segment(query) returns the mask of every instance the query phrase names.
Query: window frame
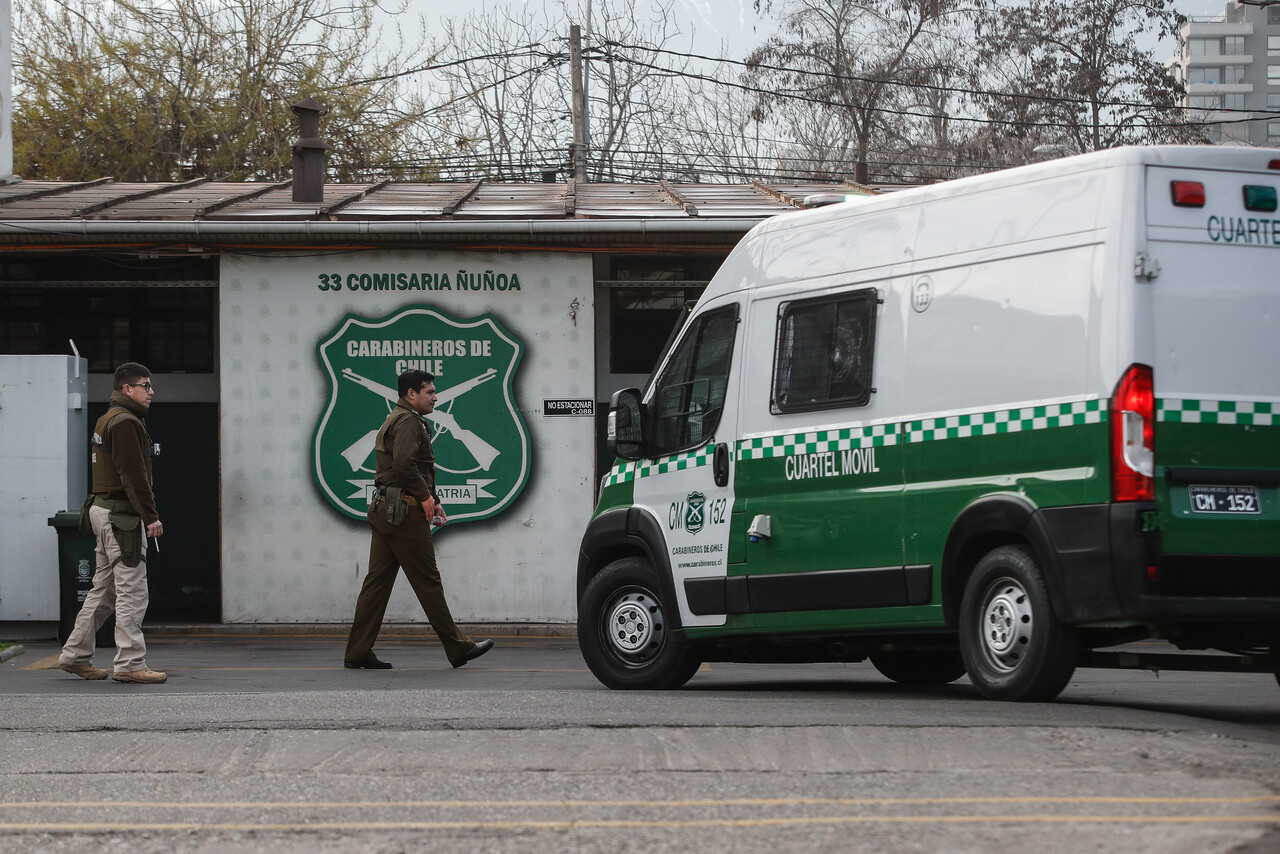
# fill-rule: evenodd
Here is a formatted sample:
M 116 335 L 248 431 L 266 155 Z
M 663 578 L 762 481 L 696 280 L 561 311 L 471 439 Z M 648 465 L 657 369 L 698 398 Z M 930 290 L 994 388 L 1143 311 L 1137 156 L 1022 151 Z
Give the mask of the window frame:
M 810 298 L 783 301 L 779 304 L 776 323 L 770 395 L 770 412 L 779 415 L 839 409 L 859 408 L 868 405 L 874 392 L 875 345 L 878 322 L 878 306 L 882 303 L 878 287 L 862 286 L 852 289 Z M 796 404 L 780 402 L 785 390 L 781 388 L 784 356 L 784 336 L 788 319 L 799 310 L 855 301 L 866 304 L 867 329 L 861 349 L 869 358 L 862 390 L 857 396 L 834 397 Z M 827 357 L 829 366 L 832 355 L 829 351 Z
M 1222 66 L 1193 66 L 1188 69 L 1188 83 L 1192 85 L 1220 85 L 1223 81 L 1225 74 Z M 1213 79 L 1208 79 L 1211 75 Z
M 1223 47 L 1223 43 L 1221 38 L 1192 37 L 1188 39 L 1188 56 L 1218 56 L 1222 55 Z M 1217 49 L 1211 52 L 1207 49 L 1212 43 Z M 1197 51 L 1194 46 L 1201 46 L 1203 50 Z
M 678 341 L 664 360 L 648 394 L 647 437 L 646 457 L 655 458 L 676 454 L 706 445 L 718 428 L 725 406 L 729 404 L 727 391 L 734 364 L 734 358 L 741 326 L 741 311 L 737 301 L 698 313 L 690 319 Z M 687 346 L 701 347 L 703 343 L 701 339 L 711 324 L 728 321 L 733 331 L 729 344 L 724 376 L 719 378 L 724 382 L 724 394 L 718 407 L 706 407 L 703 411 L 715 411 L 714 419 L 709 422 L 704 417 L 699 423 L 699 432 L 696 438 L 691 435 L 688 440 L 665 446 L 659 443 L 664 431 L 660 426 L 663 397 L 669 390 L 682 387 L 694 388 L 700 383 L 710 383 L 711 378 L 694 376 L 681 378 L 679 382 L 671 382 L 671 372 Z M 693 415 L 692 409 L 679 413 L 685 416 Z M 700 340 L 695 344 L 690 343 L 696 335 Z M 691 364 L 696 367 L 697 359 L 696 353 Z
M 1219 111 L 1222 109 L 1223 101 L 1221 94 L 1197 94 L 1188 96 L 1188 109 L 1207 111 Z

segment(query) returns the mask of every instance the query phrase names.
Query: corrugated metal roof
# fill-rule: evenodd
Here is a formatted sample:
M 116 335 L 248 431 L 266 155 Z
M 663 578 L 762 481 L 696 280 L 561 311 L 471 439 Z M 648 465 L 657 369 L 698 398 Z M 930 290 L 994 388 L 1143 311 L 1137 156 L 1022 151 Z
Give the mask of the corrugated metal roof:
M 798 206 L 806 195 L 821 192 L 850 192 L 849 184 L 684 184 L 667 181 L 659 184 L 439 183 L 326 184 L 323 203 L 294 202 L 289 182 L 274 184 L 236 183 L 201 180 L 178 183 L 125 183 L 105 179 L 91 182 L 22 181 L 0 186 L 0 220 L 79 218 L 131 220 L 262 219 L 426 219 L 443 217 L 520 219 L 617 217 L 635 218 L 768 216 Z
M 563 183 L 362 183 L 325 185 L 322 202 L 294 202 L 290 183 L 240 183 L 199 180 L 173 183 L 127 183 L 107 179 L 84 182 L 21 181 L 0 186 L 0 247 L 19 251 L 26 246 L 84 246 L 86 242 L 151 243 L 158 245 L 416 245 L 457 243 L 499 245 L 606 245 L 620 242 L 630 245 L 732 243 L 756 221 L 800 207 L 805 196 L 821 192 L 851 192 L 851 184 L 802 184 L 582 183 L 571 180 Z

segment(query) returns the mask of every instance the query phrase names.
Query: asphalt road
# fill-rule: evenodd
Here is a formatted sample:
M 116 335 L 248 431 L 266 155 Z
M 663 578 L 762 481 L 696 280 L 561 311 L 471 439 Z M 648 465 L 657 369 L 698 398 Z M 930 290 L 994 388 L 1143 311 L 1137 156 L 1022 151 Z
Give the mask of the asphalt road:
M 869 665 L 710 665 L 679 692 L 614 692 L 601 688 L 584 666 L 572 639 L 500 637 L 493 653 L 455 672 L 432 641 L 400 637 L 380 642 L 377 652 L 397 666 L 389 672 L 342 670 L 342 639 L 331 636 L 167 636 L 151 634 L 148 663 L 171 674 L 165 686 L 83 681 L 56 669 L 56 644 L 26 644 L 26 653 L 0 665 L 0 852 L 273 852 L 530 851 L 973 852 L 1049 847 L 1056 852 L 1280 852 L 1280 688 L 1271 676 L 1083 670 L 1054 704 L 1011 704 L 983 701 L 966 682 L 931 690 L 905 689 L 886 681 Z

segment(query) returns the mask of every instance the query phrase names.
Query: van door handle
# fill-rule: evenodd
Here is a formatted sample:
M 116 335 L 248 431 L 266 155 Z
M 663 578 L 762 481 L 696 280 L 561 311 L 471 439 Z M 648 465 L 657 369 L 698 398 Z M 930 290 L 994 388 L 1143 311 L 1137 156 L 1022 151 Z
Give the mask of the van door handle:
M 727 486 L 729 479 L 729 468 L 730 462 L 729 451 L 727 443 L 720 443 L 715 446 L 713 458 L 713 473 L 716 486 L 721 487 Z

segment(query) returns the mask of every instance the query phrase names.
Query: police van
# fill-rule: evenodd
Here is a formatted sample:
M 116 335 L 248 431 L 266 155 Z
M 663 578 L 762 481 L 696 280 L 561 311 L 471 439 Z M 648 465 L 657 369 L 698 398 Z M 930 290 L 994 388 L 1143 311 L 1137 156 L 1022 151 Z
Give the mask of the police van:
M 703 661 L 862 661 L 901 684 L 943 684 L 967 674 L 982 696 L 1041 701 L 1057 696 L 1080 665 L 1276 671 L 1280 630 L 1280 150 L 1150 146 L 1100 152 L 775 217 L 748 232 L 712 280 L 644 390 L 617 391 L 608 414 L 609 445 L 616 456 L 581 544 L 577 580 L 580 648 L 593 673 L 609 688 L 674 688 L 687 682 Z M 1145 638 L 1166 639 L 1172 647 L 1111 648 Z

